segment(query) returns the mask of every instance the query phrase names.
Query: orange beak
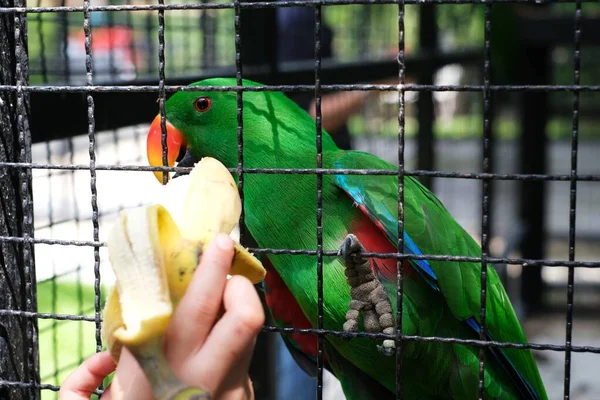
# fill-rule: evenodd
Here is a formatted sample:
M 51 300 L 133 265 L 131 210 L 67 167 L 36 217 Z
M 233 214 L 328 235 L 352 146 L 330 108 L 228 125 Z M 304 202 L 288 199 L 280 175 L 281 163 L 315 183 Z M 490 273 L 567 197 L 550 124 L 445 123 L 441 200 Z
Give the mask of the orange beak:
M 163 161 L 163 157 L 162 134 L 160 113 L 154 119 L 150 127 L 147 139 L 147 157 L 150 166 L 164 166 Z M 166 119 L 166 128 L 167 166 L 172 167 L 175 163 L 179 156 L 181 151 L 186 145 L 185 139 L 182 133 Z M 170 172 L 154 171 L 154 175 L 161 184 L 163 184 L 163 173 L 165 173 L 168 181 L 170 177 Z

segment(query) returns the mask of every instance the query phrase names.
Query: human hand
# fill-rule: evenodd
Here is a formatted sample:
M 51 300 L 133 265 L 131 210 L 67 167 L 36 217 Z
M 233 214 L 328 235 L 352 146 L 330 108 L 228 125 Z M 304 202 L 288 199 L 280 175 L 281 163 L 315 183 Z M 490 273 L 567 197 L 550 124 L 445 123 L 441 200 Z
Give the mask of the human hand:
M 222 234 L 216 237 L 208 247 L 199 264 L 184 296 L 174 312 L 166 335 L 164 349 L 167 360 L 178 377 L 189 386 L 202 388 L 210 392 L 213 399 L 254 399 L 254 394 L 248 371 L 257 335 L 263 325 L 265 316 L 257 293 L 252 284 L 247 278 L 236 276 L 227 279 L 233 256 L 233 243 L 229 236 Z M 89 399 L 91 394 L 108 374 L 115 370 L 115 365 L 106 351 L 89 358 L 65 380 L 59 393 L 59 400 L 72 400 Z M 103 394 L 101 399 L 152 399 L 151 387 L 133 355 L 123 348 L 113 381 Z

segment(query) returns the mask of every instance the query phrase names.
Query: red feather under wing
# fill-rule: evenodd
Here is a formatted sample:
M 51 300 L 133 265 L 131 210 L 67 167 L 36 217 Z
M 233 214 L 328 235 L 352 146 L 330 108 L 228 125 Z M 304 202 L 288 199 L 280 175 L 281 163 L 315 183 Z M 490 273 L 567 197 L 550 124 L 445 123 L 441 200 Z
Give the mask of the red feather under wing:
M 298 303 L 275 269 L 270 261 L 265 257 L 263 263 L 268 272 L 264 280 L 265 288 L 265 296 L 266 302 L 275 320 L 286 327 L 291 327 L 301 329 L 310 329 L 312 326 L 301 309 Z M 317 336 L 308 334 L 291 333 L 286 335 L 293 345 L 301 351 L 316 360 L 317 356 Z
M 352 225 L 352 232 L 359 240 L 367 252 L 386 253 L 397 253 L 397 247 L 390 242 L 384 232 L 385 232 L 383 225 L 378 221 L 374 221 L 369 218 L 367 209 L 362 205 L 357 206 L 363 212 Z M 380 274 L 386 279 L 391 281 L 395 281 L 397 276 L 397 260 L 392 258 L 368 258 L 374 274 L 378 268 Z M 407 260 L 403 260 L 403 274 L 411 274 L 415 272 L 412 268 L 408 268 L 408 264 Z

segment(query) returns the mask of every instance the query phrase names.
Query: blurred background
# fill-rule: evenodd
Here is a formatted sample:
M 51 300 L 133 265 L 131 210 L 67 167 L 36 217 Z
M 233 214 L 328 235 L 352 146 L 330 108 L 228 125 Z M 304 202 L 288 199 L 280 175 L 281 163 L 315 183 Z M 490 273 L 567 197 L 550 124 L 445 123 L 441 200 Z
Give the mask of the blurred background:
M 492 6 L 491 81 L 493 85 L 572 85 L 574 77 L 574 4 L 527 5 L 503 3 Z M 573 91 L 494 91 L 490 116 L 492 124 L 492 173 L 570 174 Z M 405 6 L 406 83 L 445 85 L 483 85 L 484 5 L 427 4 Z M 482 172 L 483 95 L 480 91 L 406 92 L 406 169 Z M 496 180 L 492 184 L 490 249 L 493 256 L 557 260 L 568 260 L 569 206 L 569 182 Z M 396 4 L 323 6 L 323 84 L 393 82 L 398 73 L 398 8 Z M 249 10 L 242 11 L 242 60 L 245 77 L 273 84 L 314 84 L 314 10 L 309 7 Z M 172 10 L 165 12 L 165 71 L 167 84 L 187 84 L 208 76 L 235 76 L 234 9 Z M 158 84 L 158 20 L 156 11 L 91 12 L 93 79 L 95 85 Z M 32 85 L 86 85 L 85 55 L 82 13 L 46 12 L 28 14 L 29 80 Z M 497 266 L 531 343 L 565 344 L 567 267 Z M 35 236 L 39 238 L 93 240 L 92 209 L 89 170 L 33 169 Z M 90 165 L 85 95 L 81 93 L 31 93 L 32 162 Z M 39 312 L 94 316 L 94 248 L 37 244 L 35 250 Z M 96 93 L 96 164 L 145 164 L 145 138 L 149 124 L 158 111 L 157 93 Z M 398 94 L 390 92 L 373 95 L 336 116 L 325 113 L 325 105 L 344 101 L 342 97 L 323 98 L 323 122 L 341 146 L 370 152 L 397 164 Z M 87 321 L 60 321 L 39 319 L 41 383 L 59 385 L 81 360 L 96 351 L 95 324 Z M 275 333 L 262 335 L 253 369 L 259 399 L 315 398 L 315 381 L 298 369 Z M 121 209 L 151 202 L 161 189 L 150 172 L 96 171 L 101 242 Z M 422 178 L 459 222 L 479 242 L 481 234 L 481 182 L 473 179 Z M 580 268 L 575 273 L 574 344 L 600 346 L 600 319 L 596 311 L 600 303 L 600 270 Z M 600 260 L 600 183 L 578 182 L 575 260 Z M 592 91 L 580 94 L 578 173 L 600 175 L 600 92 Z M 600 85 L 600 3 L 583 4 L 581 85 Z M 571 392 L 574 399 L 597 399 L 600 387 L 594 367 L 599 355 L 573 353 Z M 564 352 L 535 352 L 550 399 L 563 397 Z M 100 248 L 102 295 L 106 295 L 114 280 L 105 248 Z M 330 399 L 344 399 L 335 379 L 327 375 L 324 394 Z M 29 6 L 77 6 L 79 1 L 35 0 Z M 313 93 L 289 93 L 304 108 L 311 110 Z M 93 6 L 145 3 L 97 0 Z M 54 398 L 55 392 L 41 391 L 44 399 Z

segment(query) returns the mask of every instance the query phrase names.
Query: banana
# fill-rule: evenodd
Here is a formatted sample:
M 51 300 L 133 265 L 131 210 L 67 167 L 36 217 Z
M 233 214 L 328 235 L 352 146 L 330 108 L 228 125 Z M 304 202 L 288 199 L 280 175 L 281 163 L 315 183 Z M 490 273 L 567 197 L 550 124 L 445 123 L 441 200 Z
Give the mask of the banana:
M 127 347 L 136 358 L 152 386 L 153 395 L 158 399 L 210 399 L 210 394 L 200 388 L 189 388 L 177 378 L 164 357 L 163 350 L 163 338 L 174 310 L 186 291 L 201 256 L 212 239 L 219 233 L 231 233 L 237 225 L 241 212 L 241 201 L 233 178 L 227 169 L 217 160 L 206 157 L 196 164 L 183 187 L 186 191 L 178 222 L 162 204 L 139 207 L 121 212 L 108 237 L 109 259 L 116 278 L 116 283 L 109 295 L 104 310 L 103 337 L 113 360 L 118 363 L 123 345 Z M 241 245 L 235 241 L 235 250 L 230 275 L 244 275 L 255 284 L 262 281 L 267 273 L 259 261 Z

